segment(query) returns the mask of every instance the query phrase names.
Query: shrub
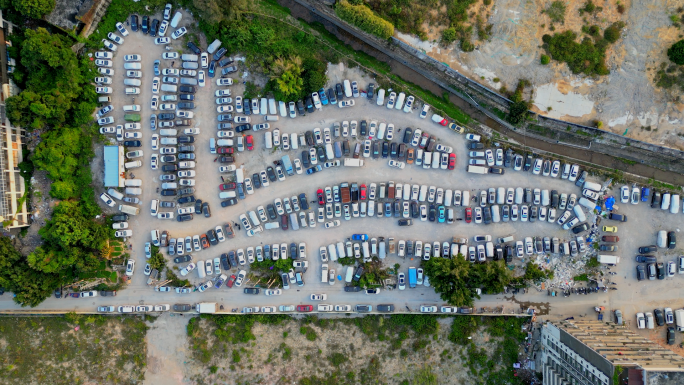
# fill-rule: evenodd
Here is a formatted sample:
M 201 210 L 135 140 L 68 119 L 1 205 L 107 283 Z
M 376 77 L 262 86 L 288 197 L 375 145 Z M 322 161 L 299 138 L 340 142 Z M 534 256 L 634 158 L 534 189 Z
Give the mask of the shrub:
M 684 65 L 684 40 L 680 40 L 674 44 L 668 49 L 667 54 L 670 60 L 676 64 L 680 65 Z
M 454 42 L 457 38 L 457 34 L 456 30 L 452 27 L 448 28 L 443 31 L 442 30 L 441 41 L 443 45 L 449 45 Z
M 337 3 L 335 7 L 336 14 L 342 19 L 360 28 L 366 32 L 376 35 L 384 39 L 388 39 L 394 34 L 394 26 L 389 22 L 374 14 L 372 10 L 364 5 L 352 5 L 346 0 L 342 0 Z
M 604 37 L 608 42 L 613 43 L 614 43 L 620 38 L 621 34 L 621 30 L 624 26 L 624 22 L 615 22 L 609 27 L 604 31 Z
M 552 36 L 544 35 L 543 40 L 548 46 L 548 51 L 553 59 L 562 62 L 566 62 L 573 73 L 583 73 L 589 75 L 607 75 L 609 72 L 605 64 L 605 49 L 608 45 L 608 41 L 602 40 L 595 44 L 589 38 L 585 38 L 580 44 L 575 41 L 577 37 L 576 33 L 572 31 L 566 31 L 562 33 L 557 33 Z
M 541 57 L 540 61 L 542 65 L 546 65 L 549 64 L 550 60 L 549 56 L 547 55 L 541 55 Z
M 344 354 L 337 352 L 329 356 L 328 355 L 328 359 L 331 363 L 333 366 L 338 367 L 345 362 L 349 360 L 348 359 Z
M 556 22 L 563 23 L 564 21 L 564 17 L 566 10 L 566 4 L 562 1 L 553 1 L 550 5 L 545 11 L 547 15 L 548 15 L 552 22 Z

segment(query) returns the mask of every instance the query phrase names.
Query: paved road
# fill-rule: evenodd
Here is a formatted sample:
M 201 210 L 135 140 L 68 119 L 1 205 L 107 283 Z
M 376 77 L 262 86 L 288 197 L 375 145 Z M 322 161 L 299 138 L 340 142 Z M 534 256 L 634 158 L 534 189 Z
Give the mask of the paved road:
M 490 234 L 494 237 L 513 235 L 517 240 L 529 236 L 546 236 L 570 239 L 571 234 L 554 224 L 513 222 L 484 225 L 467 224 L 461 220 L 451 225 L 418 221 L 413 227 L 397 227 L 395 218 L 354 218 L 348 222 L 343 220 L 340 228 L 326 230 L 321 226 L 294 231 L 271 230 L 250 239 L 240 230 L 236 238 L 193 255 L 196 260 L 212 259 L 230 250 L 274 243 L 307 242 L 309 267 L 305 275 L 306 286 L 300 288 L 294 287 L 280 297 L 248 296 L 235 289 L 210 289 L 206 292 L 183 295 L 156 292 L 145 284 L 147 277 L 142 274 L 145 261 L 143 250 L 151 229 L 167 230 L 175 237 L 191 236 L 225 223 L 238 221 L 238 215 L 279 198 L 289 197 L 304 192 L 313 200 L 316 189 L 346 181 L 370 184 L 392 180 L 396 183 L 426 184 L 444 188 L 471 190 L 471 195 L 490 187 L 527 187 L 557 190 L 561 193 L 582 193 L 572 182 L 508 170 L 503 176 L 469 174 L 465 172 L 467 157 L 465 138 L 427 120 L 419 120 L 417 112 L 409 114 L 380 107 L 364 99 L 355 99 L 357 105 L 349 109 L 326 106 L 322 111 L 294 119 L 284 118 L 272 125 L 285 133 L 299 133 L 318 127 L 331 127 L 334 122 L 363 119 L 395 124 L 396 128 L 418 127 L 436 136 L 440 143 L 454 147 L 458 162 L 456 171 L 426 170 L 410 164 L 403 170 L 388 167 L 386 160 L 367 160 L 365 167 L 328 169 L 314 175 L 296 175 L 258 190 L 237 205 L 226 209 L 220 207 L 217 185 L 221 182 L 218 166 L 208 148 L 208 143 L 216 128 L 214 96 L 215 83 L 211 82 L 197 94 L 196 124 L 202 131 L 197 138 L 197 197 L 211 203 L 212 218 L 197 216 L 190 222 L 161 221 L 149 215 L 150 200 L 160 197 L 155 191 L 161 172 L 149 169 L 150 139 L 149 121 L 152 73 L 152 62 L 161 55 L 162 48 L 152 44 L 149 37 L 132 34 L 115 58 L 115 106 L 121 119 L 120 105 L 131 103 L 120 94 L 123 75 L 120 70 L 123 54 L 140 53 L 144 54 L 142 94 L 135 100 L 143 102 L 144 167 L 134 171 L 136 177 L 144 180 L 141 214 L 129 221 L 135 233 L 130 240 L 136 271 L 131 283 L 114 298 L 78 299 L 49 299 L 35 309 L 20 309 L 7 294 L 0 298 L 0 311 L 92 311 L 100 305 L 220 302 L 226 309 L 281 304 L 315 304 L 308 299 L 311 293 L 327 292 L 329 304 L 369 304 L 392 303 L 401 311 L 407 306 L 415 312 L 421 304 L 443 304 L 431 288 L 422 287 L 400 291 L 382 291 L 379 295 L 369 296 L 362 293 L 344 293 L 341 281 L 331 285 L 320 282 L 320 261 L 317 250 L 320 246 L 344 240 L 354 233 L 365 233 L 377 237 L 444 242 L 455 236 L 471 237 L 478 234 Z M 619 225 L 621 264 L 612 270 L 621 273 L 613 278 L 619 290 L 592 295 L 552 298 L 533 289 L 528 294 L 485 296 L 475 304 L 478 308 L 503 306 L 508 311 L 536 307 L 551 317 L 561 318 L 591 313 L 594 306 L 603 304 L 609 309 L 621 308 L 629 321 L 637 311 L 652 311 L 653 306 L 683 307 L 678 291 L 684 287 L 684 275 L 658 281 L 636 282 L 634 255 L 638 245 L 654 243 L 657 230 L 677 229 L 683 217 L 645 206 L 620 205 L 620 211 L 629 215 L 629 222 Z M 257 132 L 255 150 L 238 154 L 238 164 L 244 167 L 247 175 L 260 171 L 286 153 L 294 157 L 297 151 L 265 150 L 262 132 Z M 363 89 L 370 79 L 360 77 L 356 71 L 330 66 L 328 76 L 333 84 L 346 77 L 358 80 Z M 419 260 L 405 260 L 391 254 L 384 262 L 389 266 L 399 263 L 403 272 L 410 266 L 419 266 Z M 93 162 L 95 180 L 101 180 L 102 163 L 100 157 Z M 663 261 L 671 260 L 682 253 L 680 248 L 671 253 L 661 253 Z M 232 86 L 233 96 L 243 94 L 243 84 Z M 202 282 L 194 271 L 189 276 L 193 285 Z M 463 218 L 463 207 L 454 209 L 458 218 Z M 329 262 L 330 267 L 340 272 L 341 266 Z M 262 121 L 262 117 L 252 115 L 253 123 Z M 526 259 L 513 261 L 520 268 Z M 401 139 L 402 133 L 395 133 L 395 142 Z

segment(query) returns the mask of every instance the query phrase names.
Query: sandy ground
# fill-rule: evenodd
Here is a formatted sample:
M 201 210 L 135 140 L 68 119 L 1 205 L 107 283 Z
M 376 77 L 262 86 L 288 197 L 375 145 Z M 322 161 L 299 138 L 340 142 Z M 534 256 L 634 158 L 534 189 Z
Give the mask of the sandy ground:
M 154 385 L 159 384 L 182 384 L 187 376 L 187 368 L 186 364 L 190 353 L 185 339 L 187 323 L 190 317 L 182 316 L 175 314 L 165 314 L 158 318 L 152 323 L 148 323 L 149 329 L 146 336 L 147 346 L 147 369 L 144 384 Z
M 680 136 L 684 119 L 682 105 L 673 100 L 677 94 L 656 89 L 653 83 L 653 74 L 661 62 L 667 61 L 665 48 L 681 38 L 681 31 L 673 26 L 668 16 L 682 5 L 680 0 L 656 0 L 644 2 L 622 2 L 627 8 L 623 15 L 617 14 L 615 4 L 607 1 L 593 1 L 605 9 L 596 16 L 579 16 L 577 9 L 585 4 L 584 0 L 568 2 L 565 25 L 556 25 L 556 32 L 571 29 L 579 33 L 584 18 L 591 24 L 598 24 L 603 30 L 614 21 L 621 20 L 626 23 L 622 38 L 607 51 L 607 65 L 611 71 L 610 75 L 594 79 L 572 74 L 566 65 L 554 62 L 546 66 L 539 65 L 539 58 L 543 53 L 541 36 L 551 32 L 549 18 L 541 13 L 552 1 L 544 0 L 523 2 L 512 0 L 497 0 L 488 22 L 493 25 L 491 41 L 479 42 L 475 51 L 465 54 L 454 45 L 445 49 L 436 43 L 439 28 L 434 30 L 429 41 L 423 42 L 415 37 L 398 33 L 397 37 L 477 81 L 493 89 L 499 89 L 503 83 L 511 90 L 520 78 L 529 79 L 534 88 L 533 100 L 535 111 L 552 117 L 589 125 L 594 120 L 604 121 L 604 129 L 640 140 L 684 150 L 684 139 Z

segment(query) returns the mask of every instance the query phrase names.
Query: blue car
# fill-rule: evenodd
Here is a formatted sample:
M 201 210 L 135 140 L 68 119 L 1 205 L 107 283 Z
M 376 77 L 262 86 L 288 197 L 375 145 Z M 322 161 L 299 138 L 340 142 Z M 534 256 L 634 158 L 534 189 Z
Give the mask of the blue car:
M 352 236 L 352 240 L 359 241 L 367 241 L 369 238 L 367 234 L 353 234 Z
M 243 113 L 248 116 L 252 114 L 249 100 L 243 98 Z
M 650 194 L 650 188 L 646 187 L 642 187 L 641 192 L 641 200 L 642 202 L 646 202 L 649 200 Z
M 321 165 L 317 165 L 314 167 L 310 167 L 312 168 L 307 169 L 306 173 L 310 175 L 323 170 L 322 166 Z
M 159 70 L 160 64 L 160 60 L 155 60 L 154 63 L 154 70 L 155 76 L 160 76 L 160 68 Z
M 325 90 L 322 88 L 317 92 L 319 93 L 319 97 L 323 105 L 328 105 L 328 98 L 327 98 Z
M 208 68 L 208 73 L 209 77 L 214 78 L 215 76 L 215 71 L 216 63 L 215 61 L 211 61 Z
M 335 93 L 335 91 L 331 88 L 329 88 L 328 91 L 328 97 L 330 101 L 330 104 L 337 104 L 337 99 Z
M 438 222 L 440 223 L 444 223 L 445 221 L 445 207 L 440 205 L 438 208 Z
M 392 204 L 389 202 L 385 202 L 385 206 L 384 210 L 385 214 L 385 217 L 391 217 L 392 215 Z

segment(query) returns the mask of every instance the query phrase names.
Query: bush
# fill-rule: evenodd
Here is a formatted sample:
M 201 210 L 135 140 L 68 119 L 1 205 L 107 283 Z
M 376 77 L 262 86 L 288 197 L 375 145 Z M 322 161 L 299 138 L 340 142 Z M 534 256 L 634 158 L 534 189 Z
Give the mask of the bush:
M 545 55 L 541 55 L 541 57 L 540 61 L 542 65 L 546 65 L 549 64 L 550 60 L 549 56 Z
M 457 40 L 457 34 L 456 30 L 452 27 L 446 29 L 442 31 L 441 40 L 442 44 L 445 45 L 449 45 L 453 43 L 453 42 Z
M 342 19 L 360 28 L 366 32 L 373 34 L 384 39 L 388 39 L 394 34 L 394 26 L 389 22 L 374 14 L 372 10 L 364 5 L 352 5 L 346 0 L 342 0 L 337 3 L 335 7 L 336 14 Z
M 680 40 L 672 45 L 668 50 L 667 53 L 669 59 L 676 64 L 680 65 L 684 65 L 684 40 Z
M 333 366 L 338 367 L 342 364 L 349 360 L 348 359 L 347 356 L 341 353 L 337 352 L 329 356 L 328 355 L 328 359 L 331 363 Z
M 624 26 L 624 22 L 615 22 L 609 27 L 604 31 L 604 39 L 611 43 L 615 43 L 620 38 L 621 34 L 621 30 Z
M 564 21 L 564 17 L 566 10 L 566 6 L 565 2 L 561 1 L 553 1 L 545 11 L 547 15 L 548 15 L 552 22 L 556 22 L 563 23 Z
M 580 44 L 575 41 L 577 37 L 576 33 L 572 31 L 566 31 L 562 33 L 557 33 L 552 36 L 544 35 L 543 40 L 548 46 L 548 51 L 553 59 L 559 61 L 567 63 L 573 73 L 583 73 L 589 75 L 607 75 L 609 72 L 605 64 L 605 48 L 608 46 L 607 41 L 602 40 L 595 44 L 589 38 L 585 38 Z

